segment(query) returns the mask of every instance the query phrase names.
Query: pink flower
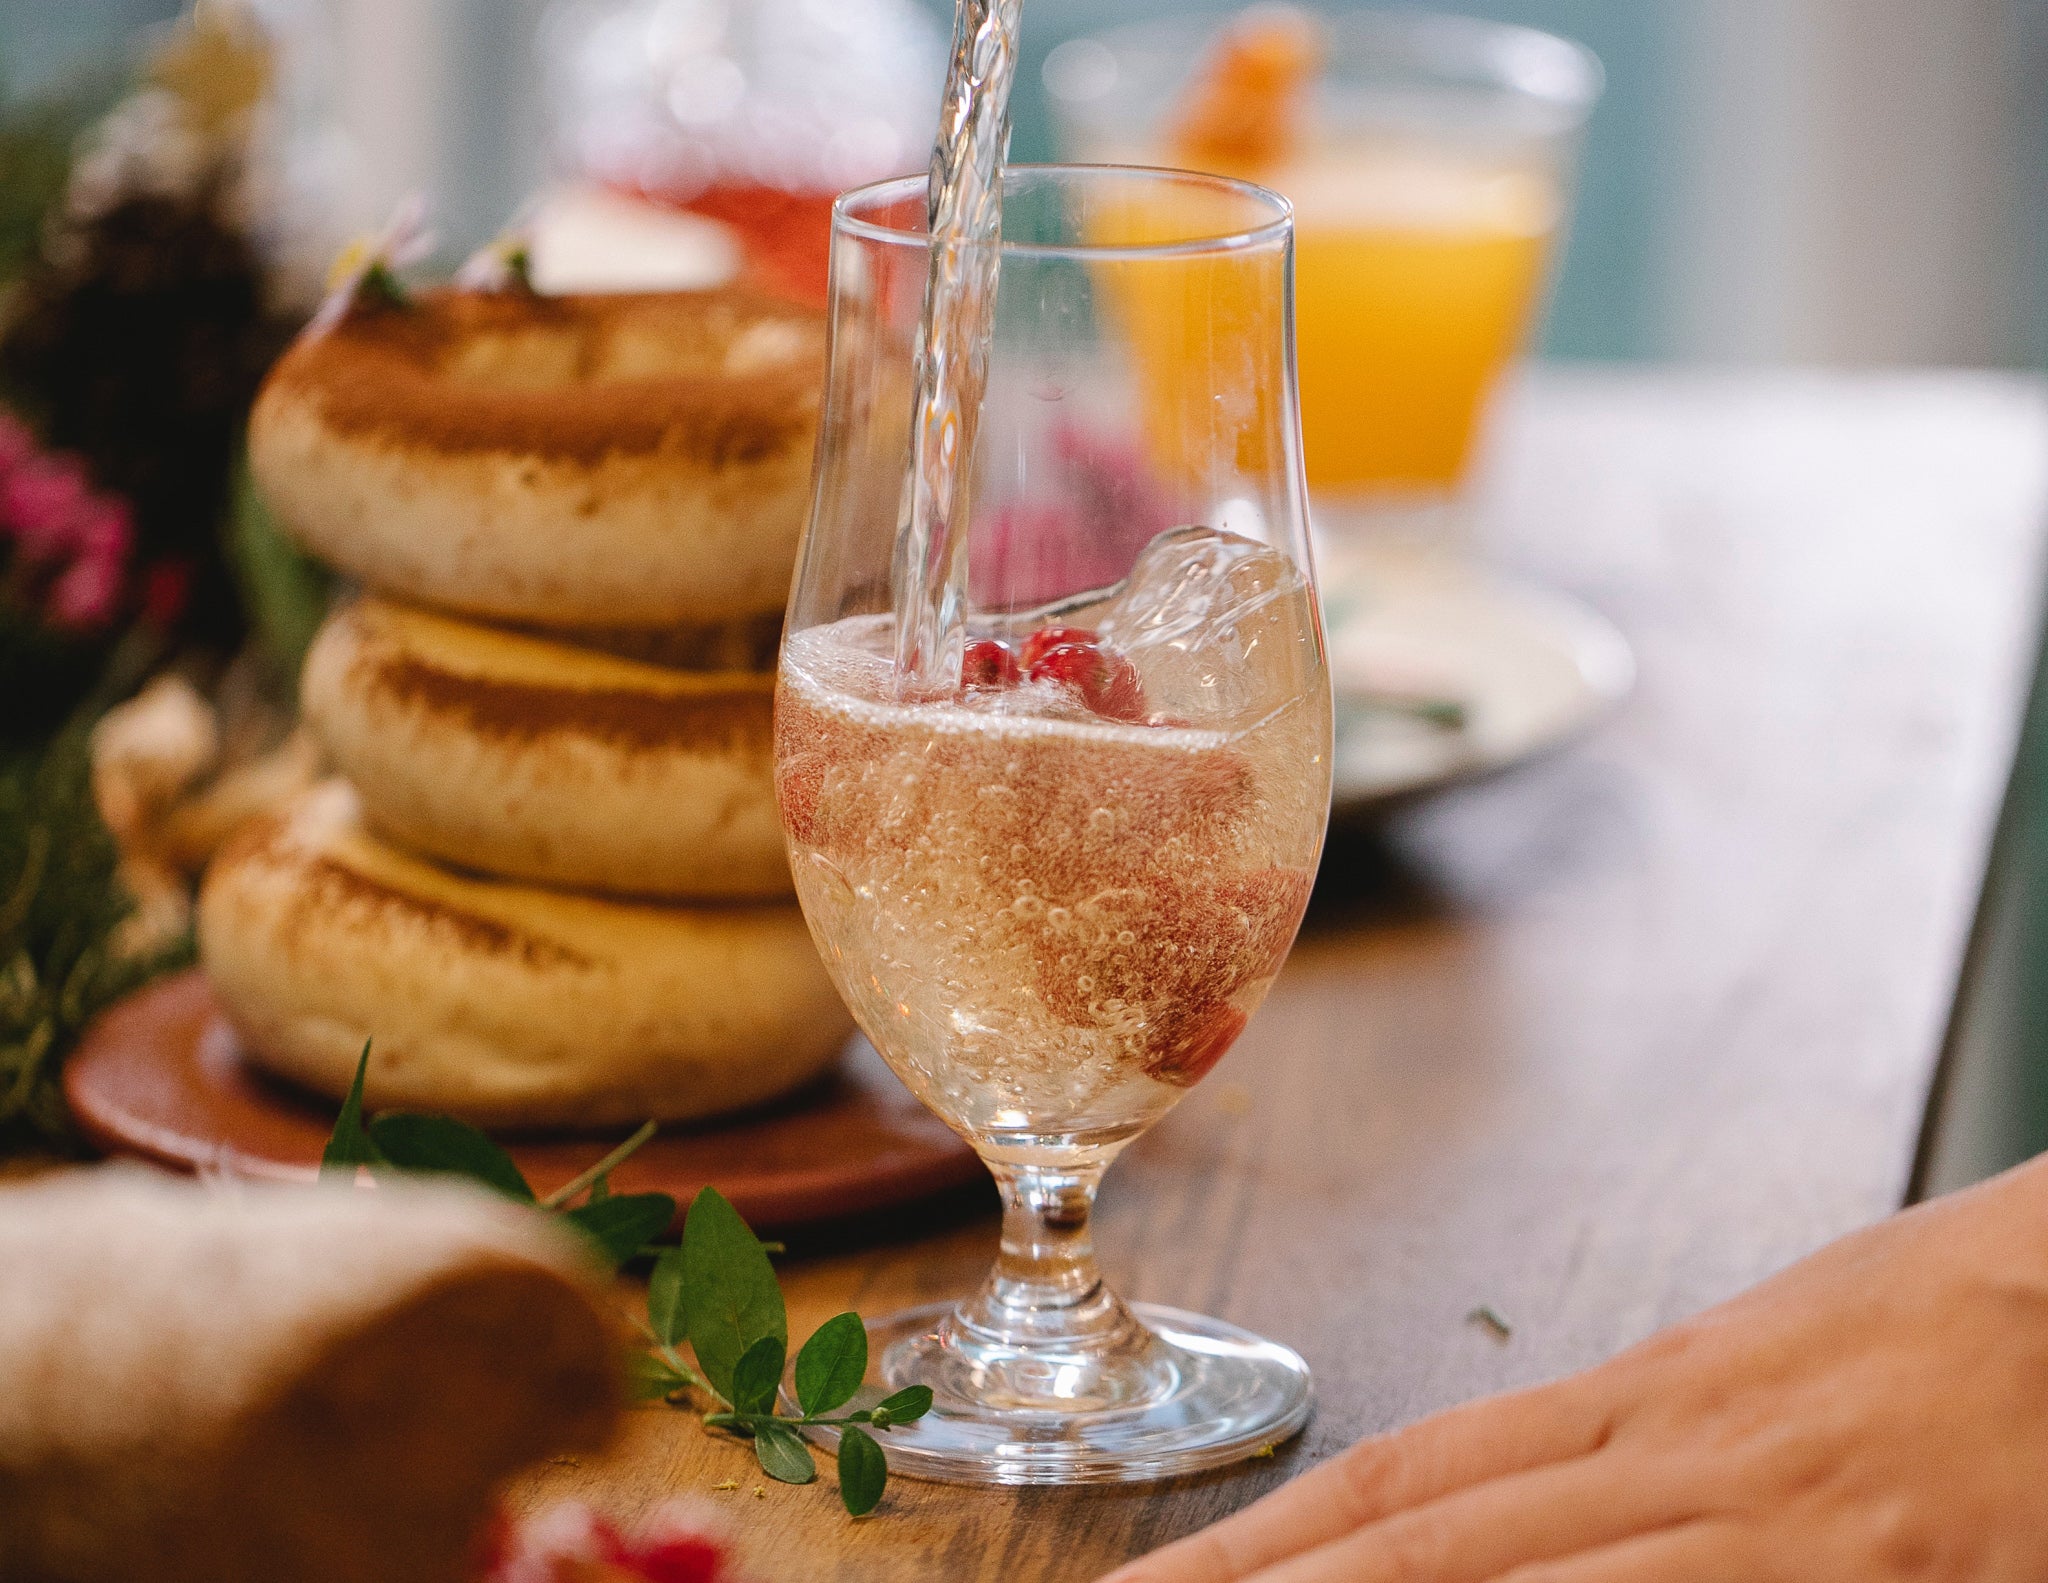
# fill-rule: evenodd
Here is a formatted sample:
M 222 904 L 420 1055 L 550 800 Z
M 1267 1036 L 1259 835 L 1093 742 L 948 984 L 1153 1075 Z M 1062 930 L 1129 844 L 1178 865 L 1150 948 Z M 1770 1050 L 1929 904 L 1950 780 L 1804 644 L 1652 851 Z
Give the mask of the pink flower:
M 125 501 L 108 495 L 92 494 L 81 503 L 72 519 L 71 543 L 80 557 L 125 562 L 135 546 L 131 510 Z
M 0 475 L 8 474 L 36 451 L 36 442 L 28 429 L 10 414 L 0 412 Z
M 63 557 L 80 547 L 74 532 L 91 493 L 81 463 L 69 456 L 32 456 L 19 463 L 0 484 L 0 523 L 13 532 L 23 559 L 34 564 Z
M 45 616 L 57 627 L 77 631 L 89 630 L 105 625 L 113 616 L 121 593 L 123 564 L 119 557 L 80 556 L 51 585 L 45 604 Z

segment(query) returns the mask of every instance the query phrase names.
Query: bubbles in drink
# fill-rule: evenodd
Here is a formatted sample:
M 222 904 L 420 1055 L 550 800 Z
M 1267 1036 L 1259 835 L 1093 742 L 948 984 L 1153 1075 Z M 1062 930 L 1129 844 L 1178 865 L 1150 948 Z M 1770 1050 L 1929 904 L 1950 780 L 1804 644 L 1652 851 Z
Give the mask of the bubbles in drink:
M 1312 662 L 1313 623 L 1306 584 L 1284 559 L 1246 540 L 1183 530 L 1160 537 L 1093 629 L 1037 629 L 1019 643 L 977 636 L 975 684 L 929 702 L 900 702 L 894 687 L 895 624 L 890 616 L 854 616 L 790 636 L 776 709 L 778 788 L 804 910 L 836 981 L 869 1036 L 914 1091 L 945 1118 L 986 1141 L 1085 1136 L 1107 1142 L 1142 1129 L 1227 1051 L 1277 973 L 1307 901 L 1327 787 L 1328 718 L 1297 668 Z

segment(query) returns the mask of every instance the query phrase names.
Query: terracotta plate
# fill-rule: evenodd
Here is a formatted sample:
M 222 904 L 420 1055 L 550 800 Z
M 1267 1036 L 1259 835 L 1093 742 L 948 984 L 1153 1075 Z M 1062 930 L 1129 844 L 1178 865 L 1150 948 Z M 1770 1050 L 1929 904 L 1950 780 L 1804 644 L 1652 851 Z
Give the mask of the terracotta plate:
M 251 1068 L 200 970 L 162 979 L 111 1008 L 88 1029 L 66 1067 L 64 1085 L 74 1116 L 84 1135 L 107 1152 L 143 1157 L 178 1169 L 300 1181 L 313 1177 L 337 1106 L 274 1082 Z M 782 1229 L 887 1209 L 975 1181 L 983 1170 L 970 1150 L 906 1091 L 863 1038 L 853 1039 L 837 1072 L 781 1106 L 720 1123 L 662 1132 L 612 1175 L 616 1192 L 667 1191 L 686 1204 L 703 1185 L 716 1185 L 756 1227 Z M 544 1194 L 590 1165 L 616 1137 L 550 1135 L 505 1141 L 535 1190 Z

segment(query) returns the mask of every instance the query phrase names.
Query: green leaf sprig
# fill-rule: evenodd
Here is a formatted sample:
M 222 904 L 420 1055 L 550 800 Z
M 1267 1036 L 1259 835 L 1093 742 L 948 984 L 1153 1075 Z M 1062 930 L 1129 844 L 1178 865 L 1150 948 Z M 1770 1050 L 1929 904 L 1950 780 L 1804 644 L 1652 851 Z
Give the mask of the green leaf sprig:
M 857 1313 L 842 1313 L 820 1325 L 796 1355 L 793 1381 L 798 1413 L 786 1416 L 778 1410 L 788 1346 L 786 1307 L 766 1249 L 723 1195 L 706 1187 L 691 1204 L 680 1245 L 659 1255 L 650 1281 L 647 1332 L 653 1349 L 638 1380 L 646 1395 L 668 1397 L 688 1388 L 702 1391 L 724 1405 L 705 1415 L 705 1424 L 750 1439 L 763 1472 L 784 1483 L 807 1484 L 817 1476 L 802 1428 L 837 1428 L 841 1502 L 852 1516 L 864 1516 L 880 1502 L 887 1478 L 886 1458 L 872 1434 L 922 1417 L 933 1406 L 930 1388 L 916 1385 L 887 1395 L 863 1385 L 868 1359 L 867 1331 Z M 692 1370 L 679 1353 L 687 1340 L 698 1363 Z
M 451 1118 L 397 1111 L 364 1118 L 363 1090 L 370 1048 L 367 1043 L 322 1158 L 322 1174 L 354 1178 L 361 1169 L 456 1175 L 560 1218 L 579 1229 L 615 1269 L 640 1254 L 656 1254 L 642 1328 L 649 1350 L 632 1361 L 631 1382 L 636 1399 L 671 1401 L 692 1390 L 716 1402 L 703 1422 L 751 1442 L 762 1471 L 779 1482 L 800 1485 L 815 1481 L 817 1468 L 801 1430 L 820 1426 L 839 1430 L 837 1460 L 841 1501 L 852 1517 L 873 1512 L 887 1485 L 887 1460 L 873 1434 L 916 1420 L 931 1409 L 931 1389 L 917 1385 L 888 1394 L 864 1384 L 868 1360 L 867 1330 L 857 1313 L 841 1313 L 821 1325 L 796 1354 L 793 1383 L 798 1413 L 778 1411 L 789 1340 L 785 1302 L 765 1245 L 723 1196 L 708 1186 L 691 1203 L 678 1246 L 650 1247 L 673 1220 L 676 1200 L 663 1193 L 612 1195 L 608 1173 L 656 1132 L 651 1121 L 585 1172 L 546 1197 L 538 1197 L 507 1153 L 475 1127 Z M 694 1367 L 680 1352 L 686 1343 L 695 1357 Z
M 474 1181 L 514 1201 L 552 1213 L 584 1235 L 595 1252 L 615 1270 L 645 1251 L 673 1221 L 678 1206 L 673 1196 L 659 1192 L 613 1195 L 608 1174 L 655 1135 L 656 1123 L 649 1121 L 585 1172 L 543 1198 L 537 1195 L 506 1151 L 477 1128 L 449 1117 L 400 1111 L 364 1118 L 362 1095 L 371 1045 L 366 1042 L 347 1096 L 322 1155 L 321 1173 L 353 1178 L 360 1169 L 459 1177 Z

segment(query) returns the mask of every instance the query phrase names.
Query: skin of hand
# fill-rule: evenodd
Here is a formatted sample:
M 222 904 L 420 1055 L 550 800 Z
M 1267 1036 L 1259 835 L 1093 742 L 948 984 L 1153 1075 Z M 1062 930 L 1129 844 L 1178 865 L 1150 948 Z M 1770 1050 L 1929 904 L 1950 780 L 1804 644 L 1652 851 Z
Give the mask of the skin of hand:
M 2048 1156 L 1976 1188 L 1911 1210 L 1835 1243 L 1732 1301 L 1664 1331 L 1607 1363 L 1559 1382 L 1466 1405 L 1351 1448 L 1233 1517 L 1113 1573 L 1108 1583 L 2029 1583 L 2048 1578 L 2048 1525 L 2040 1505 L 2048 1483 Z

